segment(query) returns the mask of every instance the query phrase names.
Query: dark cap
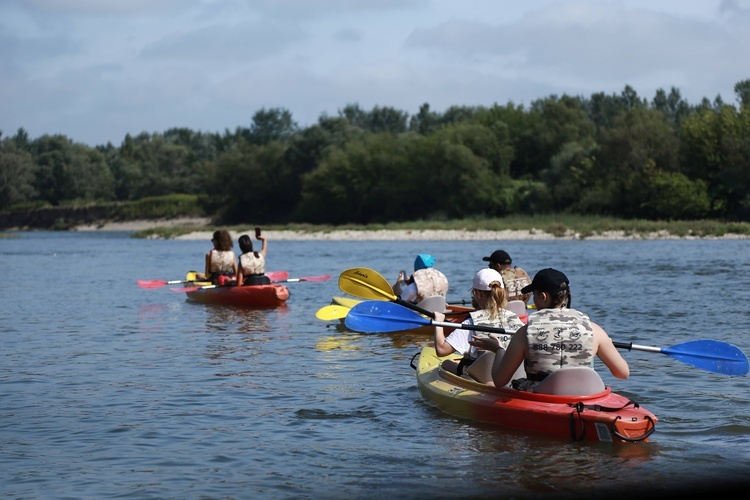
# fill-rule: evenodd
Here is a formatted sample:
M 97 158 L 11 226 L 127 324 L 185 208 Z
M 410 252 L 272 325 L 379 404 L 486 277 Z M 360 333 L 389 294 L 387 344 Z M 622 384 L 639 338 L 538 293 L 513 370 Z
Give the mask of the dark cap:
M 483 257 L 482 261 L 488 261 L 493 263 L 506 264 L 511 264 L 512 260 L 508 253 L 503 250 L 496 250 L 488 257 Z
M 565 274 L 557 270 L 551 268 L 547 268 L 537 272 L 533 279 L 531 284 L 524 287 L 521 291 L 521 293 L 526 294 L 533 291 L 556 292 L 569 289 L 569 280 Z

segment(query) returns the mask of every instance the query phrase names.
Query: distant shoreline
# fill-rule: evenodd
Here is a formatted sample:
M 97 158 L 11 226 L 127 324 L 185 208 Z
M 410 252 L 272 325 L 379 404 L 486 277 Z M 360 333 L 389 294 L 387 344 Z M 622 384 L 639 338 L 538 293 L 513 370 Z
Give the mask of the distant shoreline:
M 392 241 L 415 240 L 448 241 L 464 240 L 471 241 L 518 240 L 715 240 L 748 239 L 750 236 L 741 234 L 727 234 L 720 237 L 716 236 L 701 237 L 691 236 L 676 236 L 664 231 L 644 233 L 627 233 L 623 231 L 608 231 L 598 234 L 582 236 L 578 233 L 569 230 L 564 236 L 557 236 L 534 228 L 527 230 L 504 230 L 500 231 L 468 230 L 359 230 L 305 231 L 263 230 L 270 240 L 283 241 L 304 240 L 343 241 Z M 78 231 L 140 231 L 160 227 L 189 226 L 209 226 L 210 219 L 185 219 L 139 220 L 123 222 L 107 222 L 100 224 L 82 225 L 74 228 Z M 197 230 L 174 238 L 178 240 L 211 240 L 212 230 Z M 236 240 L 242 232 L 230 231 L 231 236 Z

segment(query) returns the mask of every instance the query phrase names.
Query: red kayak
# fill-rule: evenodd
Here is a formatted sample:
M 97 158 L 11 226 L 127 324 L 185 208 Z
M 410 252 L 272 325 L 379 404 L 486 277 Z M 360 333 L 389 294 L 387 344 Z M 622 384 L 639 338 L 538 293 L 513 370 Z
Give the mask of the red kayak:
M 576 440 L 614 442 L 646 442 L 655 429 L 658 419 L 654 414 L 624 396 L 615 393 L 605 386 L 597 376 L 599 387 L 593 386 L 582 395 L 560 390 L 545 393 L 520 391 L 510 388 L 499 388 L 455 375 L 440 367 L 443 358 L 438 358 L 433 347 L 424 347 L 420 354 L 417 366 L 412 365 L 417 371 L 417 384 L 424 398 L 446 412 L 456 416 L 536 433 L 555 435 Z M 553 384 L 547 386 L 554 388 L 553 374 L 548 377 Z M 577 380 L 581 375 L 573 372 Z
M 240 286 L 216 286 L 203 282 L 194 282 L 194 284 L 203 286 L 192 289 L 186 289 L 187 300 L 203 303 L 239 306 L 251 308 L 276 308 L 284 305 L 290 294 L 288 288 L 281 284 L 275 284 Z M 189 272 L 186 279 L 191 279 L 191 273 Z
M 277 284 L 269 284 L 271 285 L 230 286 L 202 289 L 187 292 L 187 298 L 192 301 L 204 303 L 228 305 L 261 308 L 273 308 L 283 306 L 289 297 L 289 291 L 286 286 Z

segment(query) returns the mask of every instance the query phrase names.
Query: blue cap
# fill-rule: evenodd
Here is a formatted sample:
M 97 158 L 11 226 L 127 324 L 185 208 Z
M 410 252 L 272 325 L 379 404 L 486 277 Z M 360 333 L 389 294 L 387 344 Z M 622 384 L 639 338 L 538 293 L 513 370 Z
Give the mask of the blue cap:
M 432 268 L 435 262 L 435 258 L 428 254 L 418 254 L 415 261 L 414 266 L 414 270 L 416 271 L 421 269 Z

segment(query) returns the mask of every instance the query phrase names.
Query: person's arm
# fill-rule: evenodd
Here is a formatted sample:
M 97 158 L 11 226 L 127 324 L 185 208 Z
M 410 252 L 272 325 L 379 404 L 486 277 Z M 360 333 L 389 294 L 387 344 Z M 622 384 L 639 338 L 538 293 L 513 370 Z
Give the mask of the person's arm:
M 436 353 L 440 356 L 446 356 L 451 354 L 454 352 L 454 348 L 447 342 L 444 332 L 444 328 L 441 326 L 434 326 L 434 341 Z M 442 322 L 446 319 L 443 313 L 436 311 L 435 313 L 435 321 Z
M 206 254 L 205 261 L 205 273 L 204 275 L 206 280 L 210 280 L 211 278 L 211 270 L 210 272 L 211 264 L 211 251 L 210 251 Z
M 625 379 L 629 377 L 629 367 L 627 362 L 621 355 L 606 332 L 598 325 L 592 322 L 594 333 L 594 342 L 597 356 L 609 369 L 616 378 Z
M 526 356 L 528 343 L 526 336 L 527 327 L 523 325 L 513 336 L 503 356 L 496 356 L 492 368 L 492 377 L 495 387 L 503 387 L 508 384 L 518 368 L 524 360 Z M 470 343 L 477 348 L 497 352 L 500 347 L 499 340 L 491 334 L 486 337 L 475 337 Z
M 244 275 L 242 266 L 238 263 L 236 264 L 237 270 L 236 277 L 236 281 L 235 285 L 238 286 L 242 286 L 244 279 Z
M 258 236 L 258 240 L 262 242 L 262 247 L 259 253 L 265 258 L 265 257 L 267 253 L 267 238 L 264 236 Z

